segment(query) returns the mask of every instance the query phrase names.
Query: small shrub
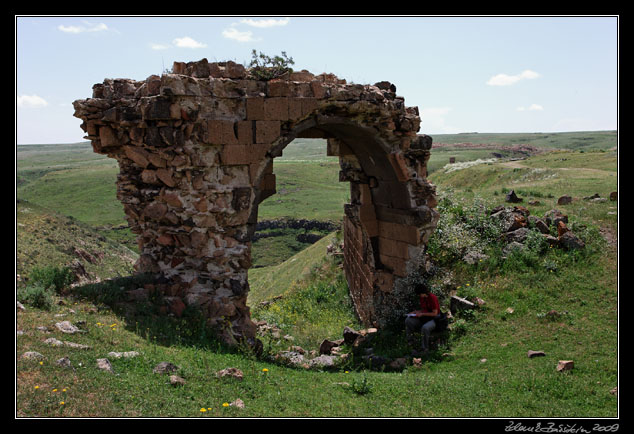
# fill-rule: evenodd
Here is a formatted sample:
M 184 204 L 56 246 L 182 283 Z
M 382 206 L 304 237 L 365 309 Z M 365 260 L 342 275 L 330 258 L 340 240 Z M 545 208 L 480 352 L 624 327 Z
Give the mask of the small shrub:
M 293 71 L 289 66 L 290 65 L 294 64 L 292 57 L 287 57 L 286 52 L 282 51 L 280 56 L 271 57 L 260 52 L 259 55 L 254 48 L 252 51 L 252 59 L 249 65 L 251 75 L 252 75 L 259 80 L 270 80 L 276 78 Z
M 366 373 L 364 372 L 361 378 L 357 378 L 353 379 L 351 383 L 350 382 L 351 389 L 355 394 L 360 395 L 365 395 L 371 392 L 372 387 L 369 382 Z
M 40 284 L 32 284 L 25 287 L 18 289 L 17 296 L 18 300 L 33 307 L 44 310 L 50 310 L 53 304 L 53 293 L 51 288 Z
M 75 281 L 75 277 L 70 269 L 66 267 L 44 266 L 46 267 L 34 267 L 29 276 L 32 282 L 40 285 L 46 288 L 50 288 L 59 294 L 71 284 Z

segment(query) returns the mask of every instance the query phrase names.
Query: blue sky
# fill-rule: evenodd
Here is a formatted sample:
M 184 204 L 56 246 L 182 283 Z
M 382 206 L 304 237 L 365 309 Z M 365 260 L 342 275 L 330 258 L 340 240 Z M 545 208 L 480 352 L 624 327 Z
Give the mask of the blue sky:
M 408 106 L 418 106 L 422 120 L 420 133 L 433 134 L 468 132 L 541 132 L 611 130 L 618 129 L 618 16 L 553 16 L 374 17 L 230 16 L 189 17 L 16 16 L 15 49 L 16 139 L 17 144 L 78 142 L 84 140 L 79 120 L 73 117 L 72 101 L 90 97 L 93 85 L 107 78 L 129 78 L 141 80 L 172 66 L 173 62 L 198 60 L 250 62 L 252 49 L 274 56 L 284 51 L 295 61 L 295 70 L 306 69 L 315 74 L 330 72 L 353 83 L 371 84 L 385 80 L 392 82 Z

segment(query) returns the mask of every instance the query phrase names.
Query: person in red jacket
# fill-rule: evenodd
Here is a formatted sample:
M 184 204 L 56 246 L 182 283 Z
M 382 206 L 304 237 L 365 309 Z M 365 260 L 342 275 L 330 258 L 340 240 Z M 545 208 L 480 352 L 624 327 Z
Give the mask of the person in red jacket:
M 435 319 L 440 313 L 440 307 L 438 299 L 430 290 L 428 286 L 424 284 L 419 284 L 414 290 L 419 297 L 420 309 L 408 313 L 405 323 L 407 339 L 410 346 L 415 346 L 414 336 L 418 333 L 422 334 L 421 345 L 421 350 L 424 354 L 429 351 L 429 338 L 430 334 L 436 327 Z

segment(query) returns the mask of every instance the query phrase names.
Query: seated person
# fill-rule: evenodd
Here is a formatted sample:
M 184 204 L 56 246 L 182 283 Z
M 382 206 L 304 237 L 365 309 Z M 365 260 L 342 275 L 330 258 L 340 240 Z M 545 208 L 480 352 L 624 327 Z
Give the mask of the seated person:
M 436 327 L 436 323 L 434 319 L 440 314 L 440 308 L 438 298 L 432 293 L 427 285 L 420 283 L 414 290 L 419 297 L 420 309 L 409 313 L 405 321 L 407 339 L 410 346 L 415 346 L 414 334 L 419 333 L 422 335 L 420 350 L 424 353 L 429 352 L 429 338 L 430 334 Z

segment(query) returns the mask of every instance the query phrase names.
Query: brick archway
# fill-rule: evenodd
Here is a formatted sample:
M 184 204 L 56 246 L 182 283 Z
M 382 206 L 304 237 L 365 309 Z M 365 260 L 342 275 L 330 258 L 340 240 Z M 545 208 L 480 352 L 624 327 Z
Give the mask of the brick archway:
M 417 108 L 407 107 L 388 81 L 370 85 L 349 84 L 330 74 L 314 75 L 306 71 L 291 73 L 281 79 L 262 81 L 250 78 L 245 68 L 232 62 L 210 64 L 205 60 L 175 64 L 171 74 L 149 77 L 145 80 L 109 79 L 93 87 L 93 97 L 74 102 L 75 116 L 83 120 L 82 126 L 95 151 L 118 160 L 117 197 L 122 201 L 127 220 L 138 237 L 141 252 L 137 271 L 161 274 L 169 284 L 163 286 L 166 298 L 201 308 L 226 341 L 256 337 L 247 302 L 251 243 L 260 202 L 276 192 L 273 160 L 296 137 L 316 137 L 328 140 L 328 154 L 340 156 L 340 181 L 350 181 L 351 203 L 345 206 L 344 227 L 344 269 L 358 316 L 365 324 L 377 324 L 377 305 L 393 290 L 395 279 L 407 276 L 409 263 L 418 259 L 437 222 L 435 187 L 426 180 L 426 168 L 432 138 L 417 134 L 420 122 Z

